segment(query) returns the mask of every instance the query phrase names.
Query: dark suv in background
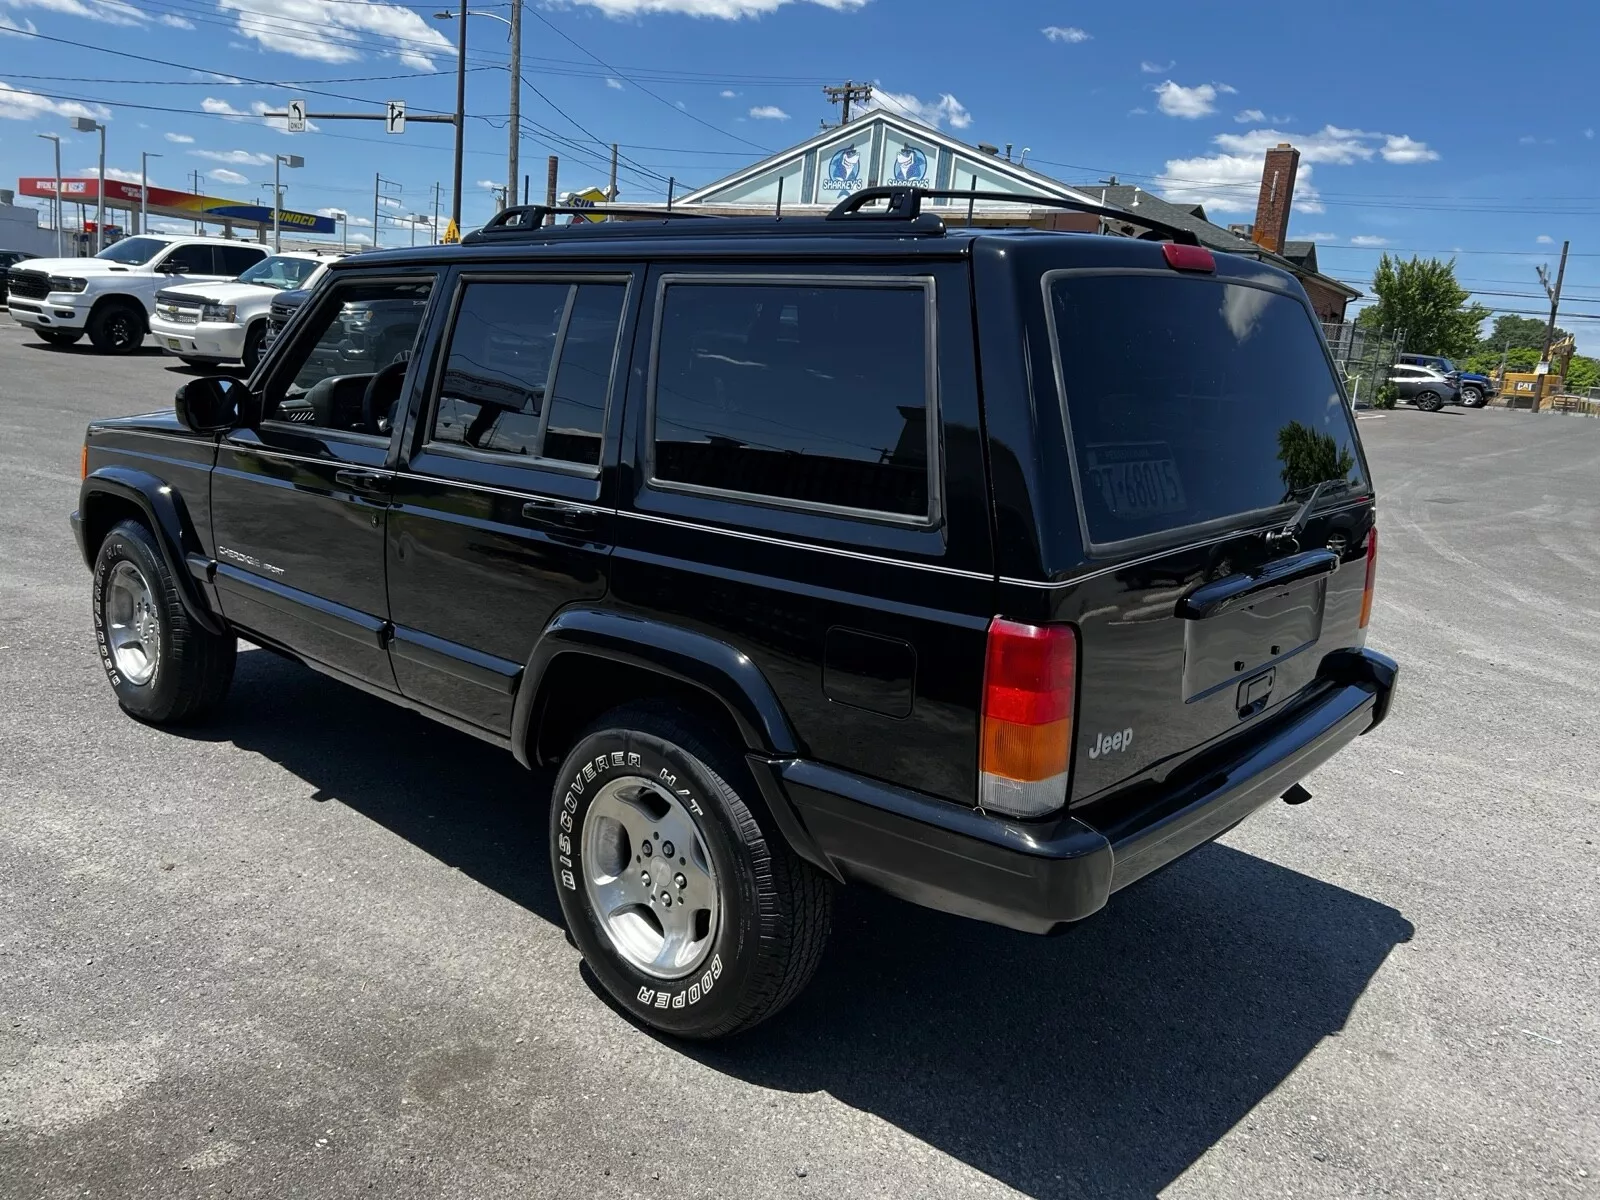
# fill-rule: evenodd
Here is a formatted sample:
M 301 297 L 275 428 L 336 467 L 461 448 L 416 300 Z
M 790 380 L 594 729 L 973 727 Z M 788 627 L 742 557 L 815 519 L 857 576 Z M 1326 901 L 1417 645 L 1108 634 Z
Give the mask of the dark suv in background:
M 862 883 L 946 911 L 1041 934 L 1094 914 L 1113 893 L 1225 832 L 1269 800 L 1305 801 L 1304 776 L 1388 712 L 1396 664 L 1364 648 L 1377 558 L 1373 487 L 1349 408 L 1304 292 L 1288 273 L 1198 247 L 1190 234 L 1145 222 L 1160 240 L 947 227 L 931 209 L 946 193 L 867 188 L 824 219 L 643 219 L 547 228 L 544 208 L 511 208 L 459 246 L 367 254 L 337 263 L 250 378 L 190 381 L 172 411 L 92 424 L 75 530 L 93 574 L 94 632 L 120 705 L 152 724 L 197 720 L 223 703 L 240 635 L 554 771 L 548 855 L 574 941 L 611 997 L 639 1020 L 681 1036 L 716 1037 L 760 1022 L 796 995 L 820 961 L 835 886 Z M 381 325 L 410 331 L 403 349 L 354 337 Z

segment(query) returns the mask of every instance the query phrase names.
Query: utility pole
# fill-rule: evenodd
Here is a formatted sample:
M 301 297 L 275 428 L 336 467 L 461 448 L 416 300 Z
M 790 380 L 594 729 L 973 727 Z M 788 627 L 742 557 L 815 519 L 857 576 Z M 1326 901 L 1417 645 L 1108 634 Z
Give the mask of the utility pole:
M 147 200 L 148 184 L 147 163 L 148 157 L 163 157 L 161 153 L 141 152 L 140 208 L 139 213 L 139 227 L 138 232 L 142 234 L 147 232 Z
M 192 187 L 196 195 L 200 195 L 200 171 L 198 169 L 191 171 L 192 183 Z M 194 220 L 194 234 L 199 235 L 201 231 L 201 223 L 198 217 Z
M 467 38 L 467 23 L 468 9 L 465 0 L 459 3 L 457 91 L 455 121 L 454 161 L 452 204 L 452 220 L 459 234 L 462 220 L 462 185 L 464 142 Z
M 559 156 L 552 155 L 548 157 L 547 168 L 546 208 L 553 208 L 556 203 L 559 165 Z M 554 215 L 547 215 L 546 224 L 555 224 Z
M 516 201 L 519 166 L 520 131 L 521 47 L 522 40 L 521 31 L 523 0 L 511 0 L 510 27 L 510 69 L 509 154 L 507 182 L 505 193 L 507 207 L 514 205 Z M 461 0 L 464 10 L 466 0 Z
M 618 194 L 617 183 L 619 151 L 618 144 L 612 143 L 611 148 L 609 179 L 607 191 L 607 203 L 614 203 Z
M 372 226 L 373 230 L 372 239 L 372 246 L 375 251 L 379 244 L 379 193 L 382 180 L 381 173 L 375 173 L 373 216 Z
M 437 181 L 432 185 L 433 199 L 433 218 L 432 231 L 436 245 L 439 233 L 439 219 L 440 197 L 442 189 L 441 184 Z
M 62 189 L 60 159 L 60 136 L 53 134 L 37 134 L 42 139 L 50 140 L 54 143 L 55 159 L 55 171 L 53 201 L 53 222 L 56 233 L 56 258 L 64 257 L 62 221 Z
M 1537 375 L 1531 410 L 1536 413 L 1540 410 L 1545 383 L 1550 365 L 1550 357 L 1570 242 L 1564 240 L 1555 283 L 1553 289 L 1549 281 L 1547 269 L 1541 264 L 1537 267 L 1537 274 L 1550 300 L 1550 313 L 1544 338 L 1541 363 L 1545 371 Z
M 856 85 L 850 79 L 842 86 L 825 86 L 821 89 L 830 103 L 842 104 L 842 114 L 841 125 L 848 124 L 851 119 L 851 107 L 853 101 L 858 100 L 864 104 L 870 101 L 873 89 L 869 84 Z

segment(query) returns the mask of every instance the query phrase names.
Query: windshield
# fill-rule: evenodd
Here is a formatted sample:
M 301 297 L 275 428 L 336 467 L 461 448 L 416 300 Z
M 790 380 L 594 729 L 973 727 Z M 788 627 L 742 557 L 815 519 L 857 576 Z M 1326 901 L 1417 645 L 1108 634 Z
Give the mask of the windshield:
M 317 260 L 284 256 L 270 256 L 250 268 L 238 277 L 238 282 L 270 287 L 280 290 L 288 290 L 300 288 L 305 281 L 320 265 Z
M 1057 276 L 1049 289 L 1061 380 L 1090 540 L 1098 545 L 1152 535 L 1300 501 L 1323 480 L 1343 481 L 1348 491 L 1365 485 L 1353 421 L 1312 320 L 1300 303 L 1273 290 L 1222 281 L 1172 275 L 1071 275 Z
M 139 237 L 132 237 L 121 240 L 99 252 L 95 258 L 129 266 L 146 264 L 167 247 L 168 242 L 151 238 Z

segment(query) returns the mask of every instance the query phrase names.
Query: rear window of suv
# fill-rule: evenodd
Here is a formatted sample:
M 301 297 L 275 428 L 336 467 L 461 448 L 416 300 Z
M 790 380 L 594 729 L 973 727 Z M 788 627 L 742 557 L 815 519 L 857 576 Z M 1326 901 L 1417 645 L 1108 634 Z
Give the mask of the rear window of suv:
M 1352 419 L 1309 314 L 1299 302 L 1278 292 L 1246 284 L 1172 275 L 1060 273 L 1046 279 L 1063 401 L 1090 542 L 1097 546 L 1165 534 L 1297 502 L 1324 480 L 1343 480 L 1349 495 L 1366 487 Z

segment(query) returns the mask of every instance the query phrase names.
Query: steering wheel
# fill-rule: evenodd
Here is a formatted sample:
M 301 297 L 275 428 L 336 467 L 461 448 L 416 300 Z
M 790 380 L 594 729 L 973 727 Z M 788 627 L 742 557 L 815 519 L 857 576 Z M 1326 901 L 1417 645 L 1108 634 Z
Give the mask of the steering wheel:
M 391 432 L 391 421 L 387 410 L 393 406 L 393 400 L 385 407 L 385 411 L 380 418 L 377 409 L 377 401 L 383 390 L 391 381 L 395 384 L 396 398 L 398 400 L 399 380 L 409 365 L 409 353 L 405 353 L 400 358 L 377 371 L 370 379 L 363 393 L 361 410 L 362 427 L 369 433 L 386 436 Z

